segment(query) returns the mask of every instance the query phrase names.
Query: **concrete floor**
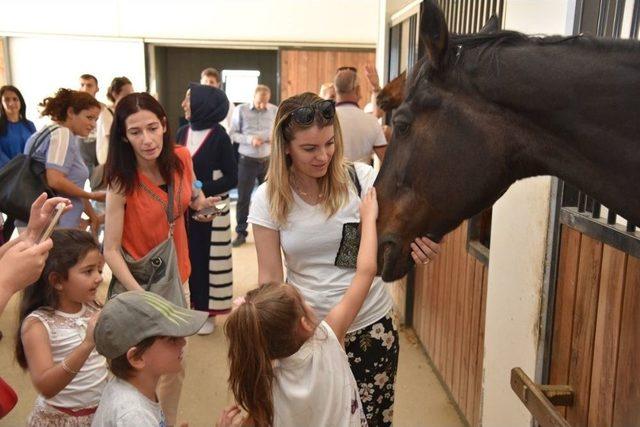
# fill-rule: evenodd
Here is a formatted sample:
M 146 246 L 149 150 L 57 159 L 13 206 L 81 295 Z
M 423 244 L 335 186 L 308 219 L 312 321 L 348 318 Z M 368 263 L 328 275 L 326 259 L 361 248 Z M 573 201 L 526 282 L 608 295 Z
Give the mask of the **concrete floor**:
M 404 327 L 401 331 L 399 369 L 396 386 L 396 397 L 394 425 L 403 427 L 424 426 L 451 427 L 464 425 L 431 368 L 412 330 Z M 219 316 L 214 334 L 206 336 L 196 336 L 189 339 L 187 357 L 187 373 L 179 413 L 179 423 L 188 422 L 190 427 L 214 426 L 221 409 L 234 401 L 226 385 L 227 374 L 226 345 L 222 329 L 224 318 Z M 4 332 L 4 337 L 0 343 L 0 376 L 15 389 L 19 396 L 19 402 L 12 412 L 0 422 L 0 426 L 22 426 L 31 408 L 36 394 L 27 374 L 22 371 L 14 361 L 13 350 L 17 318 L 17 297 L 13 297 L 5 313 L 0 318 L 0 330 Z M 234 276 L 234 295 L 243 295 L 257 283 L 257 263 L 255 249 L 251 236 L 244 246 L 233 250 Z M 102 289 L 102 298 L 106 292 L 106 283 Z M 111 275 L 107 270 L 105 277 Z

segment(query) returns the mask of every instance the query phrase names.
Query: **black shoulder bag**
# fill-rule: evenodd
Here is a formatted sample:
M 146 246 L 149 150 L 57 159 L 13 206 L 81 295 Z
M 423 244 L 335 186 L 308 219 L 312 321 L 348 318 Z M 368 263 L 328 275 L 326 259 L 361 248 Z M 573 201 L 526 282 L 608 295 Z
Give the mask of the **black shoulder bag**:
M 46 165 L 32 157 L 47 136 L 60 126 L 51 126 L 36 137 L 28 154 L 20 154 L 14 158 L 0 170 L 0 211 L 21 221 L 28 222 L 32 203 L 45 191 L 50 198 L 56 193 L 48 186 L 46 179 Z

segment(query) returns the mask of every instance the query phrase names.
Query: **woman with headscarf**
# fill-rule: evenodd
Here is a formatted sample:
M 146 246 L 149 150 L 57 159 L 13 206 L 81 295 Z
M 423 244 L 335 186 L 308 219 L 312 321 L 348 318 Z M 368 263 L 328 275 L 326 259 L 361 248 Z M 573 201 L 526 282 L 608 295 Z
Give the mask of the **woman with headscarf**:
M 224 127 L 219 124 L 226 116 L 230 104 L 223 91 L 214 87 L 192 83 L 182 104 L 188 124 L 179 129 L 177 135 L 177 143 L 186 146 L 191 153 L 196 177 L 202 184 L 202 190 L 206 196 L 220 196 L 224 205 L 223 212 L 210 223 L 197 222 L 189 216 L 188 232 L 189 238 L 189 250 L 192 267 L 189 283 L 191 294 L 191 302 L 194 309 L 209 312 L 210 318 L 198 333 L 203 335 L 212 333 L 215 327 L 215 315 L 228 313 L 231 308 L 233 291 L 231 235 L 228 191 L 237 185 L 237 167 L 233 147 Z

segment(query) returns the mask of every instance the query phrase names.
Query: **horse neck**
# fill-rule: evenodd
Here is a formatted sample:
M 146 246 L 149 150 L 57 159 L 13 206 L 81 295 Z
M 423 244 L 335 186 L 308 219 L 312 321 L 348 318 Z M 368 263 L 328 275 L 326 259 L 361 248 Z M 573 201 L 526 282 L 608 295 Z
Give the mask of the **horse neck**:
M 640 145 L 637 140 L 640 133 L 640 44 L 590 42 L 585 44 L 533 46 L 528 49 L 505 49 L 496 56 L 498 70 L 495 77 L 475 77 L 475 87 L 482 95 L 522 126 L 513 133 L 513 140 L 518 148 L 513 151 L 512 164 L 516 179 L 538 175 L 555 175 L 573 184 L 635 223 L 640 223 L 640 190 L 636 183 L 640 181 Z

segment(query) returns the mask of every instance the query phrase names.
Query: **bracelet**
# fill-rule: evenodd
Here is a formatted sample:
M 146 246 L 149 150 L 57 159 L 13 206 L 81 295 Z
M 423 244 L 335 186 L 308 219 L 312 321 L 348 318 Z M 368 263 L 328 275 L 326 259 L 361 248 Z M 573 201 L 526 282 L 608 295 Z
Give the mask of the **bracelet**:
M 67 365 L 66 360 L 67 359 L 63 359 L 61 363 L 62 368 L 67 372 L 67 373 L 75 375 L 79 373 L 79 371 L 75 371 L 73 370 Z

